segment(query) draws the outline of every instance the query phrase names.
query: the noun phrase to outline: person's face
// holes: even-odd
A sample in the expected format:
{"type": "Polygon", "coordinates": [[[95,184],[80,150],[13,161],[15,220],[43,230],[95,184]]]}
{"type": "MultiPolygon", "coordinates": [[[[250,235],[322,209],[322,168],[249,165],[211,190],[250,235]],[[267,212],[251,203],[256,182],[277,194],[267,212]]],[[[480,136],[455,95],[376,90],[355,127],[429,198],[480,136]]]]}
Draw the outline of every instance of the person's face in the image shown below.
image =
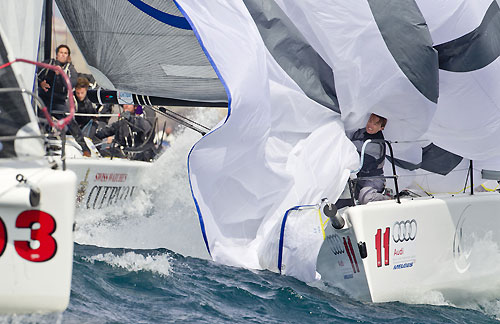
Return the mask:
{"type": "Polygon", "coordinates": [[[133,105],[123,105],[123,110],[126,111],[127,111],[133,114],[134,112],[135,114],[135,106],[133,105]]]}
{"type": "Polygon", "coordinates": [[[63,64],[67,63],[68,61],[69,53],[67,48],[63,47],[62,46],[56,54],[56,60],[63,64]]]}
{"type": "Polygon", "coordinates": [[[377,116],[373,114],[372,113],[366,125],[366,132],[369,134],[375,134],[381,130],[382,130],[385,128],[381,126],[382,120],[377,116]]]}
{"type": "Polygon", "coordinates": [[[83,101],[85,98],[87,94],[87,89],[85,88],[76,88],[75,90],[75,94],[79,101],[83,101]]]}

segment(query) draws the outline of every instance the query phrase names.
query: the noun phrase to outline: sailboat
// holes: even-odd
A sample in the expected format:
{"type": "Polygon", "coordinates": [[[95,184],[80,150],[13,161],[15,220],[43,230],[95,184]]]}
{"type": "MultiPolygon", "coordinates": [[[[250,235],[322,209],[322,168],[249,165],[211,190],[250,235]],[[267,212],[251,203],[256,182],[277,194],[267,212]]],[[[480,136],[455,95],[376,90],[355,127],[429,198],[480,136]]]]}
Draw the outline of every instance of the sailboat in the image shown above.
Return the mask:
{"type": "Polygon", "coordinates": [[[41,133],[31,102],[41,101],[32,91],[34,83],[35,65],[23,63],[36,61],[42,13],[42,3],[27,1],[4,1],[0,6],[2,13],[0,20],[0,220],[0,286],[0,313],[62,312],[68,306],[70,294],[73,254],[73,226],[75,210],[76,176],[72,171],[65,170],[46,154],[47,147],[45,137],[41,133]]]}
{"type": "Polygon", "coordinates": [[[357,298],[374,301],[405,300],[411,293],[438,290],[451,296],[497,293],[500,232],[497,216],[500,196],[495,187],[500,168],[498,139],[500,102],[498,2],[493,0],[469,1],[420,0],[396,1],[271,1],[201,2],[192,0],[162,1],[79,1],[56,0],[95,77],[108,89],[148,96],[197,101],[227,101],[229,116],[195,144],[188,158],[189,180],[205,244],[213,260],[228,265],[275,271],[310,283],[320,279],[341,287],[357,298]],[[338,213],[323,213],[337,201],[360,165],[360,155],[346,134],[363,127],[372,112],[389,119],[384,134],[394,156],[386,161],[388,181],[396,179],[394,200],[350,206],[338,213]],[[398,197],[401,189],[420,190],[420,196],[398,197]],[[492,192],[478,193],[480,186],[492,192]]]}
{"type": "MultiPolygon", "coordinates": [[[[140,105],[159,115],[169,118],[204,135],[209,129],[178,114],[162,106],[195,106],[216,107],[227,106],[227,99],[223,87],[184,18],[180,17],[184,22],[178,29],[174,18],[173,26],[159,21],[156,13],[147,8],[142,11],[137,8],[148,7],[140,1],[107,3],[93,2],[84,3],[80,6],[68,1],[55,1],[63,17],[99,86],[96,90],[89,90],[88,97],[96,104],[131,104],[140,105]],[[131,16],[127,16],[131,9],[139,10],[131,16]],[[179,54],[184,57],[179,61],[179,54]]],[[[78,180],[77,209],[83,211],[107,208],[132,200],[147,184],[143,183],[147,173],[154,167],[154,162],[115,157],[102,157],[94,144],[100,144],[86,140],[92,154],[91,158],[84,157],[80,146],[70,138],[65,145],[65,162],[68,168],[76,173],[78,180]]],[[[163,131],[153,117],[150,121],[153,127],[147,137],[154,136],[163,131]]],[[[173,2],[167,2],[163,5],[172,10],[177,10],[173,2]]],[[[53,145],[62,147],[60,141],[56,140],[53,145]]],[[[124,148],[125,151],[135,153],[134,149],[124,148]]]]}

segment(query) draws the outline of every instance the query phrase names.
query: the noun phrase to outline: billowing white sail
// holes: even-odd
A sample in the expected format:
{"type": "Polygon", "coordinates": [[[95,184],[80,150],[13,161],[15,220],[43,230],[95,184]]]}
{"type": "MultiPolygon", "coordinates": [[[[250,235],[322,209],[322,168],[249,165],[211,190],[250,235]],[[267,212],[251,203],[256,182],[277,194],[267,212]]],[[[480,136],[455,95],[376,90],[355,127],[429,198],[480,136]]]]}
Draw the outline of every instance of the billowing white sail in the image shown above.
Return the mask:
{"type": "MultiPolygon", "coordinates": [[[[190,181],[205,241],[215,261],[233,265],[276,270],[281,226],[285,213],[297,206],[315,204],[324,196],[336,201],[351,170],[356,169],[359,157],[344,132],[363,128],[371,112],[389,118],[383,135],[394,143],[396,161],[402,182],[409,185],[417,180],[425,191],[459,191],[467,175],[470,158],[475,162],[475,179],[480,179],[482,169],[500,170],[498,135],[500,124],[500,62],[500,11],[496,0],[409,0],[293,1],[275,0],[211,1],[179,0],[175,2],[152,0],[105,1],[87,0],[77,2],[56,0],[88,62],[98,70],[96,77],[118,89],[159,96],[205,101],[228,98],[228,118],[193,147],[188,161],[190,181]],[[220,95],[222,87],[200,92],[200,85],[220,85],[211,72],[216,73],[227,93],[220,95]],[[161,21],[172,18],[181,24],[161,21]],[[185,56],[180,48],[191,49],[185,56]],[[201,47],[193,46],[196,37],[201,47]],[[170,44],[183,44],[179,49],[170,44]]],[[[302,266],[294,264],[290,274],[307,281],[315,278],[310,260],[302,266]]],[[[288,266],[293,255],[304,255],[296,241],[286,245],[288,266]]],[[[295,222],[314,227],[314,222],[295,222]]],[[[323,240],[321,233],[311,240],[323,240]]],[[[314,242],[307,247],[317,248],[314,242]]]]}
{"type": "MultiPolygon", "coordinates": [[[[455,6],[445,1],[332,1],[326,4],[313,1],[275,1],[307,42],[331,69],[335,82],[334,94],[346,129],[362,128],[371,111],[387,117],[389,121],[384,133],[389,140],[411,142],[395,145],[398,165],[417,171],[407,171],[411,176],[436,173],[443,178],[450,173],[451,186],[466,178],[468,162],[461,157],[475,159],[479,166],[487,164],[492,170],[499,170],[500,166],[495,162],[499,151],[496,142],[498,99],[500,82],[496,68],[498,53],[498,5],[496,1],[475,2],[465,1],[454,10],[437,10],[442,7],[455,6]],[[480,57],[469,55],[477,51],[473,46],[481,46],[488,54],[480,57]],[[482,114],[472,113],[473,103],[477,103],[482,114]],[[464,21],[459,31],[450,27],[464,21]],[[483,43],[474,44],[473,39],[480,36],[483,43]],[[479,61],[465,67],[472,58],[479,61]],[[435,43],[434,36],[447,44],[435,43]]],[[[327,142],[338,135],[321,133],[323,123],[316,119],[310,107],[297,99],[286,101],[300,93],[295,90],[298,86],[306,97],[311,98],[290,71],[274,54],[280,46],[273,46],[262,27],[255,2],[198,4],[188,0],[179,0],[178,4],[192,25],[224,82],[230,98],[231,113],[224,124],[200,141],[192,150],[189,162],[191,183],[207,245],[214,259],[224,263],[255,268],[273,268],[273,263],[277,225],[284,212],[296,205],[316,203],[322,195],[335,200],[346,179],[342,173],[354,168],[355,156],[341,143],[327,142]],[[324,157],[342,152],[344,159],[330,163],[326,160],[316,167],[290,169],[295,145],[309,144],[324,157]],[[280,137],[297,128],[307,129],[306,136],[289,146],[290,152],[276,145],[272,150],[266,150],[265,142],[274,141],[274,125],[280,137]],[[315,177],[332,179],[338,185],[334,190],[309,182],[292,181],[299,178],[309,180],[315,177]],[[284,153],[278,160],[287,162],[269,172],[277,153],[284,153]],[[324,136],[316,141],[303,142],[304,138],[311,139],[318,134],[324,136]],[[306,128],[317,120],[318,130],[306,128]],[[264,116],[273,122],[279,115],[279,122],[268,124],[264,116]]],[[[277,11],[270,0],[260,8],[262,15],[277,11]]],[[[297,270],[295,276],[309,280],[314,277],[297,270]]],[[[285,22],[275,37],[279,39],[288,27],[285,22]]],[[[273,22],[266,25],[267,33],[277,25],[273,22]]],[[[444,190],[447,182],[438,178],[438,183],[444,190]]],[[[305,154],[299,157],[307,162],[311,155],[305,154]]],[[[300,57],[299,52],[292,51],[287,55],[300,57]]]]}
{"type": "Polygon", "coordinates": [[[427,1],[417,1],[428,23],[440,60],[440,88],[439,107],[432,121],[427,137],[439,146],[466,158],[478,161],[494,158],[500,159],[500,153],[497,139],[500,135],[500,45],[500,10],[497,2],[490,0],[452,2],[440,0],[431,2],[427,1]],[[438,14],[436,8],[440,11],[449,14],[438,14]]]}
{"type": "Polygon", "coordinates": [[[222,263],[259,269],[266,268],[277,270],[277,243],[282,219],[287,209],[294,206],[316,203],[325,195],[338,198],[344,187],[350,170],[357,167],[358,157],[354,146],[346,137],[339,115],[309,98],[279,65],[267,49],[251,16],[243,3],[200,3],[196,1],[180,1],[180,6],[192,23],[203,45],[225,85],[230,99],[229,114],[225,122],[197,143],[190,154],[189,161],[190,181],[199,212],[206,242],[213,259],[222,263]]]}

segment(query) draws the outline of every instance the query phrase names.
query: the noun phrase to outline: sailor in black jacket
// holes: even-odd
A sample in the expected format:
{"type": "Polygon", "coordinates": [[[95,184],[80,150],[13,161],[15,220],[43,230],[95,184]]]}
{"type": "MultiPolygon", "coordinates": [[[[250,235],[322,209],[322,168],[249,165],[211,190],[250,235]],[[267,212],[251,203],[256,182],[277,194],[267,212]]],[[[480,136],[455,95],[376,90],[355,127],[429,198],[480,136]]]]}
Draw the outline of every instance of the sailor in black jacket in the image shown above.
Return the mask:
{"type": "MultiPolygon", "coordinates": [[[[383,176],[383,168],[385,159],[386,151],[385,143],[370,143],[365,147],[364,162],[362,168],[357,174],[358,178],[367,177],[383,176]]],[[[351,139],[360,154],[364,142],[369,139],[384,140],[382,132],[387,122],[386,118],[379,116],[375,114],[371,114],[365,128],[357,130],[351,137],[351,139]]],[[[385,200],[390,198],[382,194],[385,187],[385,179],[380,178],[374,179],[361,179],[357,181],[355,191],[356,196],[360,204],[365,204],[371,201],[385,200]]]]}
{"type": "MultiPolygon", "coordinates": [[[[69,106],[67,100],[68,91],[67,86],[62,76],[49,69],[43,68],[38,72],[37,77],[39,86],[38,93],[48,108],[49,112],[55,117],[61,119],[66,117],[65,113],[69,112],[69,106]]],[[[71,62],[70,55],[70,48],[66,45],[59,45],[56,50],[56,59],[51,59],[45,62],[52,65],[56,65],[60,66],[70,79],[71,87],[76,86],[78,73],[71,62]]],[[[90,150],[84,140],[82,132],[74,118],[67,126],[69,131],[81,147],[84,156],[91,156],[90,150]]]]}
{"type": "MultiPolygon", "coordinates": [[[[121,115],[119,120],[97,131],[96,136],[97,138],[102,139],[114,135],[114,142],[120,146],[123,149],[131,148],[132,149],[140,147],[141,150],[132,154],[132,159],[137,160],[149,161],[154,158],[153,130],[150,122],[146,119],[135,115],[135,105],[123,105],[124,112],[121,115]]],[[[113,151],[113,156],[121,157],[125,157],[125,155],[114,150],[113,151]]]]}
{"type": "MultiPolygon", "coordinates": [[[[60,111],[69,112],[69,107],[67,104],[67,98],[68,90],[62,76],[55,73],[54,71],[43,68],[39,71],[37,75],[39,87],[39,95],[43,100],[50,112],[55,111],[60,111]]],[[[53,65],[57,65],[61,67],[69,77],[72,87],[76,86],[78,74],[72,63],[70,61],[70,51],[68,46],[64,45],[59,45],[56,50],[56,58],[44,62],[53,65]]]]}

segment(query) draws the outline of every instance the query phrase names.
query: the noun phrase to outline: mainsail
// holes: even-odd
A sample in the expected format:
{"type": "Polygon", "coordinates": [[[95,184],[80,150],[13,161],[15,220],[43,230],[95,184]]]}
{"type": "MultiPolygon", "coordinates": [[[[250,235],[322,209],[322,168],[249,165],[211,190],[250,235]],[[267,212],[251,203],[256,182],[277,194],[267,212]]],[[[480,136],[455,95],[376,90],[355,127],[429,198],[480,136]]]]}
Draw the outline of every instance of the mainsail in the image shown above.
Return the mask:
{"type": "Polygon", "coordinates": [[[99,85],[109,90],[119,90],[137,94],[184,100],[216,102],[227,100],[224,89],[206,56],[199,45],[190,26],[172,1],[108,0],[84,0],[75,2],[70,0],[55,0],[66,23],[85,58],[92,73],[99,85]]]}

